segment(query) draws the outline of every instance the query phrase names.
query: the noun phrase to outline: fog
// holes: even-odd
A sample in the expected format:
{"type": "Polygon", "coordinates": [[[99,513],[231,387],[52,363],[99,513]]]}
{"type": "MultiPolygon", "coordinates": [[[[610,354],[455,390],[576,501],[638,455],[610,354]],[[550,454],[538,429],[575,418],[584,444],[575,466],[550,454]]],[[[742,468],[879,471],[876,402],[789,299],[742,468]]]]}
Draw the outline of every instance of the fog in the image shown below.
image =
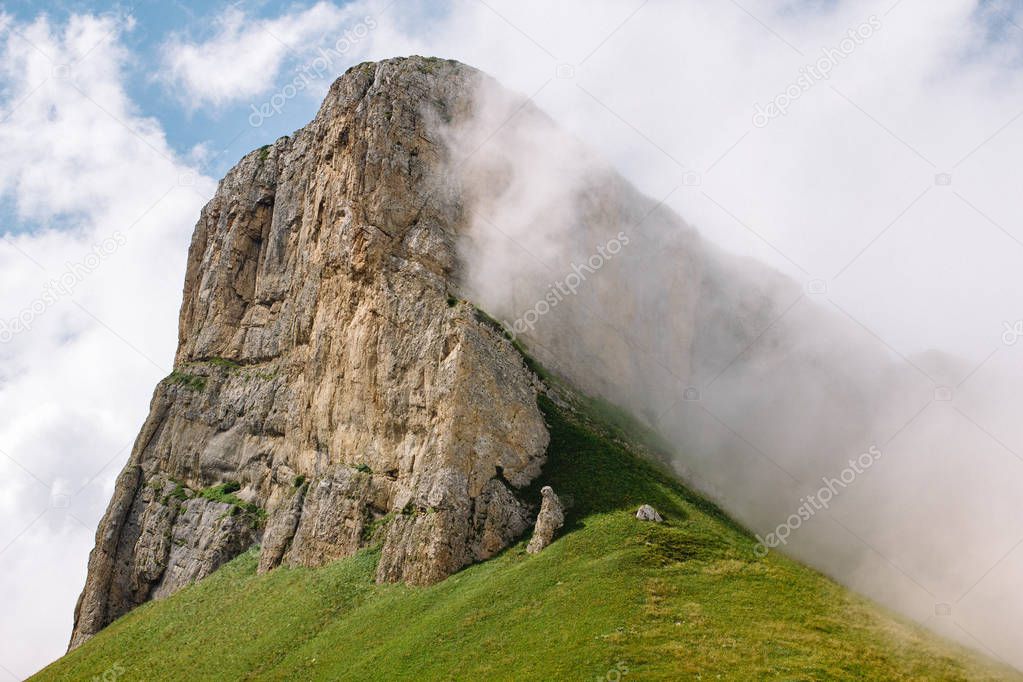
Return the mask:
{"type": "MultiPolygon", "coordinates": [[[[928,348],[931,330],[924,328],[900,351],[849,310],[865,303],[833,296],[825,280],[794,278],[755,258],[736,254],[707,238],[668,206],[669,197],[645,197],[614,171],[611,165],[527,100],[482,76],[472,117],[443,130],[455,173],[467,192],[469,230],[462,244],[464,294],[502,321],[546,365],[582,386],[627,408],[663,435],[673,448],[670,464],[681,478],[706,493],[757,534],[749,558],[780,550],[949,636],[1020,667],[1023,661],[1011,638],[1023,625],[1016,547],[1023,534],[1023,512],[1017,502],[1023,463],[1007,442],[1019,438],[1016,389],[1021,373],[1011,354],[1014,331],[998,328],[979,359],[958,356],[955,351],[970,346],[970,329],[947,348],[928,348]]],[[[877,301],[867,291],[856,294],[893,317],[908,309],[916,316],[954,315],[939,298],[921,312],[918,300],[893,290],[877,301]]],[[[982,280],[988,265],[978,260],[970,277],[982,280]]],[[[922,238],[913,249],[937,253],[935,244],[922,238]]]]}

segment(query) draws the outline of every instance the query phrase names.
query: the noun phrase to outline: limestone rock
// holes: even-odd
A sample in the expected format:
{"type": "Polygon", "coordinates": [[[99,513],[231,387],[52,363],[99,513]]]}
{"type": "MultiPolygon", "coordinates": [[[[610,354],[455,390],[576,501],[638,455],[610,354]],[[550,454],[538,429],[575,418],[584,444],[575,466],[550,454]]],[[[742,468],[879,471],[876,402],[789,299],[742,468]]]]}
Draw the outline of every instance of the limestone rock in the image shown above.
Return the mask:
{"type": "Polygon", "coordinates": [[[259,563],[257,569],[257,573],[263,573],[278,567],[291,545],[300,521],[308,485],[303,478],[296,478],[290,496],[290,502],[279,503],[278,511],[268,522],[262,537],[262,543],[259,563]]]}
{"type": "Polygon", "coordinates": [[[536,554],[544,549],[552,542],[554,535],[564,524],[564,514],[562,505],[558,497],[550,486],[545,486],[542,490],[542,502],[532,537],[527,547],[527,553],[536,554]]]}
{"type": "Polygon", "coordinates": [[[644,504],[638,510],[635,517],[640,520],[659,523],[663,522],[663,519],[659,513],[650,505],[644,504]]]}
{"type": "Polygon", "coordinates": [[[156,387],[149,415],[97,531],[84,589],[76,609],[72,648],[142,602],[171,594],[259,542],[261,572],[281,564],[317,566],[382,542],[378,580],[431,583],[500,550],[528,529],[529,508],[516,494],[541,471],[549,438],[537,401],[532,376],[509,341],[466,304],[457,302],[460,262],[456,244],[468,221],[464,202],[448,170],[450,152],[435,131],[438,121],[453,122],[469,116],[480,72],[455,62],[416,57],[358,65],[334,83],[315,119],[303,129],[243,158],[224,178],[196,225],[189,252],[174,373],[156,387]],[[230,482],[230,492],[217,496],[216,486],[230,482]]]}

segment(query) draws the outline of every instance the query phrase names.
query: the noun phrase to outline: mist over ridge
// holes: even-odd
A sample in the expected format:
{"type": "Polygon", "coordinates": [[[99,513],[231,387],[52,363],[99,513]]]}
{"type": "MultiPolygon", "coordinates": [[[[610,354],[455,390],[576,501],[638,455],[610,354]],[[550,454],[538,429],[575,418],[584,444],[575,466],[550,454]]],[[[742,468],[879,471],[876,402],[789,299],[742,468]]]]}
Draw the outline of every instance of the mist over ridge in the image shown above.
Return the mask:
{"type": "MultiPolygon", "coordinates": [[[[978,646],[949,616],[953,605],[975,589],[994,594],[1018,594],[1019,580],[1008,571],[989,570],[1012,545],[1002,547],[1023,517],[1015,502],[1021,462],[978,424],[1012,422],[1014,376],[998,376],[995,386],[1004,392],[958,390],[980,367],[940,348],[903,357],[810,282],[806,285],[752,258],[735,255],[711,243],[660,199],[644,196],[548,116],[487,78],[480,78],[476,109],[467,121],[443,127],[455,172],[469,194],[470,233],[462,242],[465,294],[499,319],[547,365],[584,388],[631,410],[672,444],[674,471],[722,504],[762,540],[755,552],[783,551],[947,635],[978,646]]],[[[956,614],[987,641],[1008,643],[1006,633],[1023,624],[1023,607],[1002,599],[983,615],[957,607],[956,614]]]]}

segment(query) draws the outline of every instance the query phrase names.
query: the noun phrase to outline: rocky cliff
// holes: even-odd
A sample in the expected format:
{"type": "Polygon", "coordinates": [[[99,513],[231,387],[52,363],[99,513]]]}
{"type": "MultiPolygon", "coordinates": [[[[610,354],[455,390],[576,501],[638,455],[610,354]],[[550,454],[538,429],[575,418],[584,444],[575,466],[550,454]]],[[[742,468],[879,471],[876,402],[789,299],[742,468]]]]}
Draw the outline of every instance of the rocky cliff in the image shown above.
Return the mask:
{"type": "Polygon", "coordinates": [[[530,529],[540,500],[521,497],[543,466],[549,435],[536,403],[538,383],[504,333],[463,298],[498,316],[543,363],[586,392],[626,406],[685,449],[687,458],[671,461],[680,475],[726,503],[742,520],[784,514],[798,494],[790,470],[813,479],[823,443],[838,457],[844,443],[859,442],[874,419],[864,395],[896,393],[886,360],[854,343],[788,277],[713,247],[663,202],[646,197],[535,107],[470,67],[450,61],[417,57],[356,66],[334,83],[314,121],[300,131],[248,155],[225,177],[195,228],[186,275],[175,371],[157,387],[149,415],[99,528],[72,635],[72,648],[130,609],[202,578],[257,543],[263,572],[282,564],[316,566],[382,543],[377,580],[428,584],[498,552],[530,529]],[[751,430],[778,455],[752,457],[734,424],[751,430]],[[804,418],[840,402],[841,420],[804,418]],[[879,376],[866,393],[861,378],[871,372],[879,376]]]}
{"type": "Polygon", "coordinates": [[[246,156],[223,180],[195,227],[187,268],[174,373],[156,387],[151,409],[97,532],[85,586],[76,609],[72,649],[133,607],[200,579],[251,546],[260,545],[260,570],[286,565],[318,566],[372,543],[383,543],[378,581],[436,582],[471,562],[488,558],[528,530],[534,511],[518,492],[539,474],[549,440],[531,376],[513,345],[458,297],[459,262],[455,241],[467,222],[445,148],[436,137],[436,127],[469,115],[478,72],[466,66],[434,59],[410,58],[356,66],[334,84],[314,121],[295,134],[246,156]]]}

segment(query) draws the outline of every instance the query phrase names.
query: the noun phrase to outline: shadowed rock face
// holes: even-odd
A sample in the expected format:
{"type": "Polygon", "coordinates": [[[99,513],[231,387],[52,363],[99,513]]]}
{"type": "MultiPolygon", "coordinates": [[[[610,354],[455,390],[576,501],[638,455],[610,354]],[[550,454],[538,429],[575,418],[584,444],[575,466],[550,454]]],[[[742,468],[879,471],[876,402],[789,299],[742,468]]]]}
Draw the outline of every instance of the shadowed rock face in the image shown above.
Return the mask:
{"type": "Polygon", "coordinates": [[[334,84],[314,121],[294,135],[246,156],[223,180],[195,226],[185,283],[175,373],[157,387],[148,417],[97,532],[85,587],[77,605],[71,648],[144,601],[171,594],[259,542],[261,571],[283,564],[318,566],[372,543],[383,542],[377,580],[428,584],[501,550],[530,526],[530,510],[516,495],[539,474],[548,440],[531,376],[511,344],[463,303],[452,302],[459,271],[455,240],[467,221],[434,125],[468,116],[478,72],[453,62],[411,57],[355,67],[334,84]]]}

